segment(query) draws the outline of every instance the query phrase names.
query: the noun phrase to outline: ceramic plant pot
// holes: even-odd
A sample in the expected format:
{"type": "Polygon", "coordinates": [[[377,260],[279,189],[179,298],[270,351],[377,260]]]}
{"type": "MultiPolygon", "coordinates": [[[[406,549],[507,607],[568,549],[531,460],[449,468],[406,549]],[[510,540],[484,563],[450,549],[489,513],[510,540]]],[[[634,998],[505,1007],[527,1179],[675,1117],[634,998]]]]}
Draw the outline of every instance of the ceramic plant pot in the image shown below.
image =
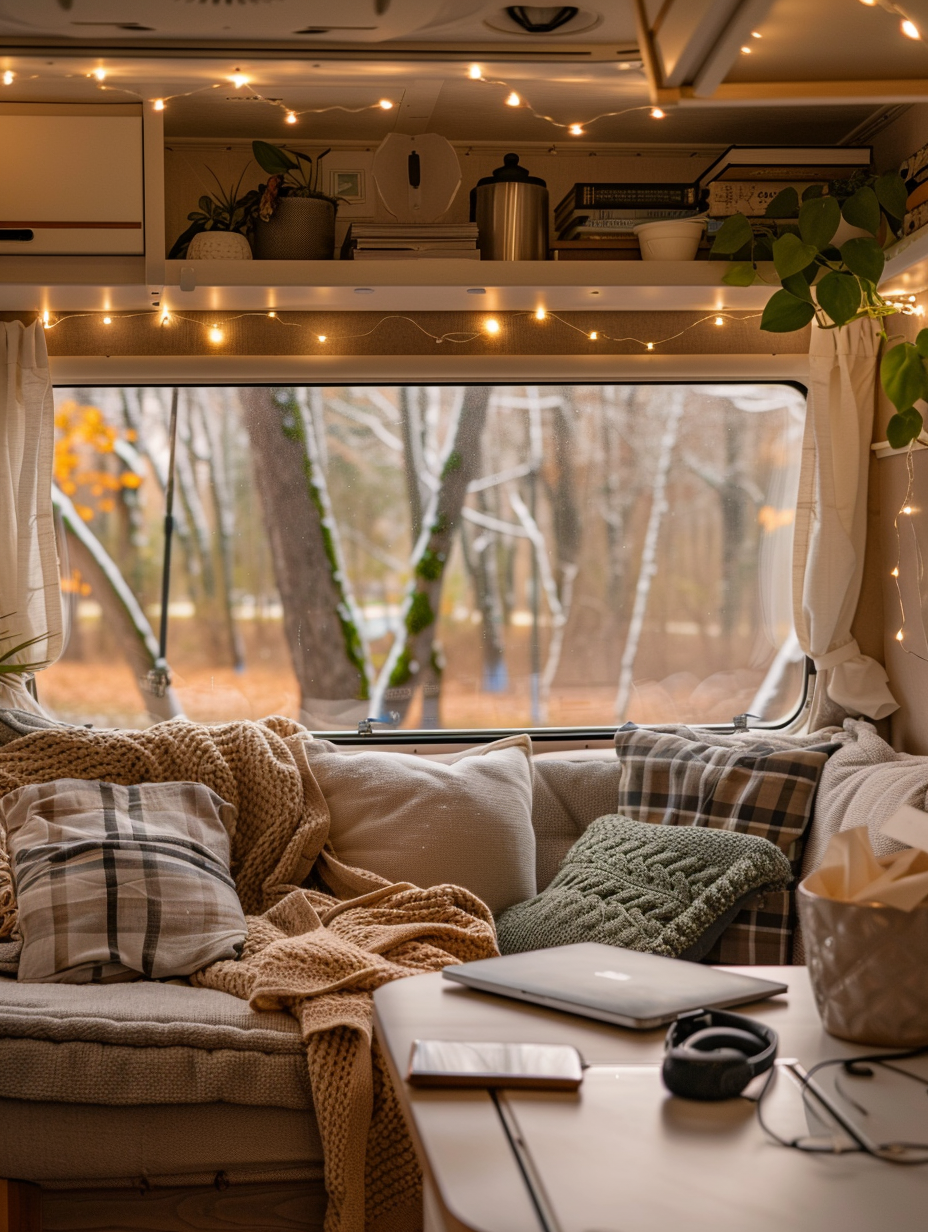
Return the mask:
{"type": "Polygon", "coordinates": [[[210,230],[198,234],[188,243],[187,260],[252,260],[252,253],[248,241],[242,233],[217,230],[210,230]]]}
{"type": "Polygon", "coordinates": [[[823,1027],[832,1035],[861,1044],[883,1048],[914,1048],[928,1044],[928,904],[907,912],[881,905],[836,901],[813,893],[802,884],[797,889],[797,902],[810,978],[823,1027]]]}
{"type": "Polygon", "coordinates": [[[671,260],[686,261],[695,259],[701,237],[705,228],[705,220],[701,218],[691,219],[665,220],[640,224],[633,229],[639,240],[642,260],[671,260]]]}
{"type": "Polygon", "coordinates": [[[255,225],[255,257],[264,260],[331,260],[334,254],[335,222],[335,206],[332,202],[318,198],[288,197],[279,197],[274,215],[267,221],[258,220],[255,225]]]}

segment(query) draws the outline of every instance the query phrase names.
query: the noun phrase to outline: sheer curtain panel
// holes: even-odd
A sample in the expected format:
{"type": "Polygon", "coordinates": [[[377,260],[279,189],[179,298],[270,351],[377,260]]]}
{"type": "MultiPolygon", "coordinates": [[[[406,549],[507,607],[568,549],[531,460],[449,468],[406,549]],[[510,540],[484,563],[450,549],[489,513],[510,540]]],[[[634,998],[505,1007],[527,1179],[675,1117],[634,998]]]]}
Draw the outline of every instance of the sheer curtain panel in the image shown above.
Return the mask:
{"type": "Polygon", "coordinates": [[[51,491],[54,447],[54,406],[43,325],[37,321],[27,327],[19,322],[0,323],[0,639],[0,706],[40,711],[27,688],[23,673],[52,664],[62,650],[62,607],[51,491]]]}
{"type": "Polygon", "coordinates": [[[821,329],[813,324],[810,348],[810,381],[794,539],[793,570],[794,623],[800,645],[824,677],[828,697],[851,714],[880,720],[898,708],[882,665],[862,653],[850,631],[861,588],[866,540],[867,486],[878,364],[878,337],[872,323],[864,319],[840,329],[821,329]]]}

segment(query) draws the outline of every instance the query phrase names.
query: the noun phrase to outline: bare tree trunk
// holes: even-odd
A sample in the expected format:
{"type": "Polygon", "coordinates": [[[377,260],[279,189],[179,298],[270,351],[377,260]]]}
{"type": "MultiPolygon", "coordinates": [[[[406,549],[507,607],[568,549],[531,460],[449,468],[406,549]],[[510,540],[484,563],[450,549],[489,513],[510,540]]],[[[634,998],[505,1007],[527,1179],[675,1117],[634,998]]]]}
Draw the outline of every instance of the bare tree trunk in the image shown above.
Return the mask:
{"type": "Polygon", "coordinates": [[[210,483],[219,548],[218,554],[220,582],[219,599],[228,641],[228,648],[235,671],[242,672],[245,667],[244,641],[233,614],[233,541],[235,530],[235,516],[234,501],[228,474],[226,409],[214,395],[212,407],[199,406],[201,426],[209,447],[210,483]]]}
{"type": "Polygon", "coordinates": [[[615,705],[615,713],[619,722],[624,722],[631,694],[634,665],[643,628],[652,581],[657,569],[656,564],[660,530],[666,507],[666,490],[668,476],[684,407],[684,391],[678,390],[673,393],[666,413],[652,489],[651,507],[642,552],[632,614],[620,667],[620,675],[615,705]]]}
{"type": "Polygon", "coordinates": [[[404,603],[401,627],[379,677],[375,691],[373,711],[379,715],[386,705],[398,724],[405,717],[417,687],[423,692],[423,728],[440,726],[440,695],[443,661],[436,630],[444,575],[469,484],[479,468],[480,442],[487,415],[489,387],[474,386],[467,389],[448,434],[449,445],[444,455],[439,489],[432,498],[411,562],[414,576],[404,603]]]}
{"type": "Polygon", "coordinates": [[[358,721],[369,707],[346,704],[369,697],[368,656],[361,629],[353,619],[349,585],[335,550],[330,511],[320,507],[318,494],[325,480],[313,463],[303,413],[291,389],[250,388],[240,391],[252,452],[252,458],[283,611],[286,636],[301,695],[301,711],[310,725],[327,726],[326,717],[358,721]]]}
{"type": "Polygon", "coordinates": [[[133,672],[147,711],[159,719],[168,719],[184,714],[178,698],[169,686],[161,696],[147,688],[148,678],[159,655],[158,642],[142,609],[115,563],[85,522],[77,514],[69,498],[53,487],[53,502],[65,525],[69,538],[70,554],[103,610],[105,620],[114,633],[133,672]]]}
{"type": "Polygon", "coordinates": [[[419,391],[417,387],[402,387],[398,390],[402,430],[406,482],[410,511],[413,544],[417,541],[422,529],[423,507],[427,500],[427,491],[423,482],[425,463],[423,455],[423,430],[419,402],[419,391]]]}

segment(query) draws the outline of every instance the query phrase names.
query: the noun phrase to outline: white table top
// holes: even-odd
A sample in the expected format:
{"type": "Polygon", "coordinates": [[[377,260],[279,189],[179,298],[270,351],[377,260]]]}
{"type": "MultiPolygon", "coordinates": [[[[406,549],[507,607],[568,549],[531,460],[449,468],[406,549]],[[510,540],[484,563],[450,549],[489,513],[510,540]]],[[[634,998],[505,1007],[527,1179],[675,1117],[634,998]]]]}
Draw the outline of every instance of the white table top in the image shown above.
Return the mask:
{"type": "MultiPolygon", "coordinates": [[[[538,1232],[545,1224],[562,1232],[769,1232],[869,1232],[884,1227],[895,1232],[923,1232],[928,1226],[928,1167],[898,1167],[859,1155],[806,1155],[772,1144],[758,1126],[754,1104],[741,1099],[714,1104],[676,1099],[662,1087],[659,1073],[665,1030],[634,1031],[469,990],[431,974],[389,983],[375,992],[375,1024],[428,1181],[440,1201],[446,1225],[474,1232],[538,1232]],[[591,1066],[577,1095],[509,1091],[496,1101],[482,1090],[415,1090],[403,1081],[411,1047],[415,1038],[574,1044],[591,1066]],[[507,1135],[520,1137],[536,1183],[533,1197],[507,1135]]],[[[781,1057],[794,1057],[807,1067],[826,1057],[852,1056],[868,1051],[828,1036],[821,1027],[804,967],[738,969],[789,984],[787,995],[739,1008],[779,1031],[781,1057]]],[[[785,1117],[781,1129],[807,1133],[799,1095],[786,1076],[779,1074],[769,1095],[771,1119],[785,1117]]]]}

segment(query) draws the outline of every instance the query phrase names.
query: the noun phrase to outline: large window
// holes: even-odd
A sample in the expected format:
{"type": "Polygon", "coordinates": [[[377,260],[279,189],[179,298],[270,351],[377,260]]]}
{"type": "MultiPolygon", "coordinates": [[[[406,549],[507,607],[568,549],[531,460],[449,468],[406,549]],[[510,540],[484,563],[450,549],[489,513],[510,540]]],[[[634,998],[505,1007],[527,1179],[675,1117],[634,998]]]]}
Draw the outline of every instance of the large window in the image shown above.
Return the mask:
{"type": "Polygon", "coordinates": [[[41,700],[64,719],[103,725],[145,725],[172,707],[204,722],[287,713],[316,730],[352,730],[371,716],[396,729],[600,728],[627,721],[725,723],[744,711],[775,722],[796,710],[805,672],[790,618],[790,552],[805,398],[797,388],[783,384],[180,388],[57,389],[56,497],[69,545],[63,582],[72,619],[67,653],[39,681],[41,700]],[[169,473],[171,404],[177,398],[173,556],[167,626],[172,693],[157,700],[144,670],[160,630],[165,497],[169,473]]]}

